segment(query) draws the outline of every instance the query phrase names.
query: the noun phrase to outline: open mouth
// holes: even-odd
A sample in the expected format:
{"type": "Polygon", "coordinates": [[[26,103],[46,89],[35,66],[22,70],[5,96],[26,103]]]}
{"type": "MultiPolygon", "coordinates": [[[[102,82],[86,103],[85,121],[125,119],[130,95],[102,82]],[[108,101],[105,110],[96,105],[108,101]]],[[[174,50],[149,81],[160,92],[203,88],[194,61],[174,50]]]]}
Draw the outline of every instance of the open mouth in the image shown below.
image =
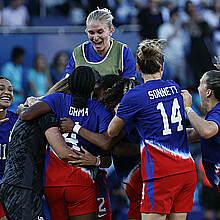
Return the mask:
{"type": "Polygon", "coordinates": [[[96,42],[97,41],[93,41],[94,45],[97,46],[101,46],[102,45],[102,41],[96,42]]]}
{"type": "Polygon", "coordinates": [[[9,97],[3,97],[1,98],[0,99],[1,100],[10,102],[9,101],[12,99],[9,97]]]}

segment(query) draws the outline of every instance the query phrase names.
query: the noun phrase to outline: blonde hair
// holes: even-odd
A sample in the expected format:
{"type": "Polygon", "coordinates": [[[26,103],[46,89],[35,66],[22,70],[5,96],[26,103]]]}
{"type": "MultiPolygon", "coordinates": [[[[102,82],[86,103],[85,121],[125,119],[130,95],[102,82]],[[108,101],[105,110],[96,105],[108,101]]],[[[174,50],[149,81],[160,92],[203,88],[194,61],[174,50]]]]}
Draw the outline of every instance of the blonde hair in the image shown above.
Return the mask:
{"type": "MultiPolygon", "coordinates": [[[[97,8],[97,9],[91,12],[88,16],[86,20],[86,28],[89,24],[90,22],[94,20],[97,20],[107,25],[109,29],[113,28],[114,30],[113,22],[111,21],[115,18],[112,15],[110,10],[106,8],[101,9],[97,8]]],[[[86,29],[86,33],[87,32],[87,28],[86,29]]]]}
{"type": "Polygon", "coordinates": [[[64,78],[57,82],[55,85],[51,87],[45,95],[46,96],[53,93],[58,92],[67,94],[71,94],[71,93],[68,83],[68,77],[64,78]]]}
{"type": "Polygon", "coordinates": [[[159,71],[160,71],[161,68],[164,61],[164,56],[163,49],[165,41],[163,40],[151,39],[148,39],[144,40],[140,43],[138,48],[136,57],[136,61],[142,73],[151,74],[153,74],[159,71]]]}

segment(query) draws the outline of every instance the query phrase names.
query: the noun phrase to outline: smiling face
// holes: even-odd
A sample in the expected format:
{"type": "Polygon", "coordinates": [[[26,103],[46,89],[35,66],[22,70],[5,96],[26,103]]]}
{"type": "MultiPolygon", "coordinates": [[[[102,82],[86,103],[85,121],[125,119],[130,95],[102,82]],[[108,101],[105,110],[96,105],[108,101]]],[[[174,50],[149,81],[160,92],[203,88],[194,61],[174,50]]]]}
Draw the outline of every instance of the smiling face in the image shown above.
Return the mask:
{"type": "Polygon", "coordinates": [[[93,20],[89,23],[88,23],[86,31],[89,39],[91,42],[95,51],[101,56],[104,56],[108,50],[110,46],[110,36],[112,36],[113,30],[113,28],[108,29],[110,28],[106,24],[98,20],[93,20]]]}
{"type": "Polygon", "coordinates": [[[0,109],[5,109],[7,108],[12,104],[13,100],[13,88],[11,82],[6,79],[0,79],[0,109]]]}

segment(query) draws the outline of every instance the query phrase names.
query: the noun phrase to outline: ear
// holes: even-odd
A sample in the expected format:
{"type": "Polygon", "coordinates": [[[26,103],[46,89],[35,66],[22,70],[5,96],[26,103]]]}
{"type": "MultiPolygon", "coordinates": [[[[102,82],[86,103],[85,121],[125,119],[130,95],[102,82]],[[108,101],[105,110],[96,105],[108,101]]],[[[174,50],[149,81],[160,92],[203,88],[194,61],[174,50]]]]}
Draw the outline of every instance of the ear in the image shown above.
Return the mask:
{"type": "Polygon", "coordinates": [[[210,98],[213,93],[214,92],[210,89],[209,88],[206,92],[206,97],[209,98],[210,98]]]}
{"type": "Polygon", "coordinates": [[[113,36],[112,35],[114,31],[114,28],[112,27],[110,28],[110,32],[109,36],[113,36]]]}
{"type": "Polygon", "coordinates": [[[139,65],[137,64],[138,71],[141,72],[139,65]]]}
{"type": "Polygon", "coordinates": [[[163,62],[161,67],[161,71],[164,71],[164,62],[163,62]]]}

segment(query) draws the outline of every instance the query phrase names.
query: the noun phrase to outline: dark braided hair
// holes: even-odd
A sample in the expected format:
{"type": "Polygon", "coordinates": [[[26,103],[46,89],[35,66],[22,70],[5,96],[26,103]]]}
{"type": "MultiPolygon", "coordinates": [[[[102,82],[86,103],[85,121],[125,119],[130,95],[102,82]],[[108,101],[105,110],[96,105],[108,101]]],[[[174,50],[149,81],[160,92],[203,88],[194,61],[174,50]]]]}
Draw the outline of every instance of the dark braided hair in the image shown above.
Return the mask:
{"type": "Polygon", "coordinates": [[[94,91],[92,98],[94,100],[100,101],[99,100],[100,95],[101,97],[101,93],[112,87],[114,84],[122,79],[122,77],[118,75],[112,74],[107,74],[109,75],[102,76],[101,79],[99,79],[96,83],[94,91]]]}
{"type": "Polygon", "coordinates": [[[120,103],[123,97],[128,91],[136,86],[142,84],[136,80],[131,79],[127,78],[122,78],[121,80],[116,83],[115,84],[114,86],[103,93],[103,97],[100,101],[101,103],[105,105],[108,110],[113,114],[115,113],[114,110],[116,106],[120,103]]]}
{"type": "Polygon", "coordinates": [[[68,78],[68,83],[71,93],[73,97],[73,106],[77,108],[83,108],[86,106],[88,98],[90,98],[96,82],[96,79],[101,77],[100,76],[99,73],[89,66],[78,66],[78,67],[74,69],[68,78]]]}

